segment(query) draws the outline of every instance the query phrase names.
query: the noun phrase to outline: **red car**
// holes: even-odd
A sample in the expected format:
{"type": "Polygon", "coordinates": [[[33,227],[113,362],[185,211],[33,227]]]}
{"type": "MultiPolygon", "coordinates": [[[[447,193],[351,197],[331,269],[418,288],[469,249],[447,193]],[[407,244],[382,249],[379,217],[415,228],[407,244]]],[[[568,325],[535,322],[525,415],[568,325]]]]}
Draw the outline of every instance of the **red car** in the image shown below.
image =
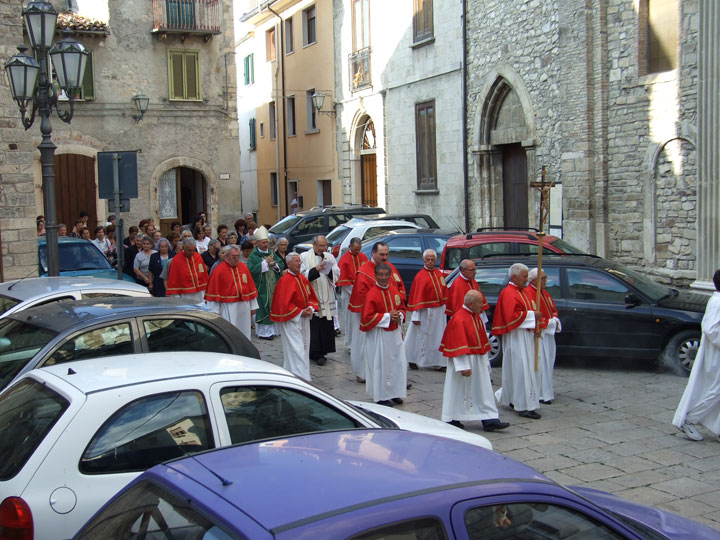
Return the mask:
{"type": "MultiPolygon", "coordinates": [[[[477,232],[458,235],[450,238],[444,248],[440,264],[440,268],[446,276],[458,266],[462,260],[490,257],[520,255],[537,255],[539,242],[537,230],[478,229],[477,232]]],[[[543,254],[562,254],[585,255],[587,254],[558,237],[551,235],[546,235],[543,242],[543,254]]]]}

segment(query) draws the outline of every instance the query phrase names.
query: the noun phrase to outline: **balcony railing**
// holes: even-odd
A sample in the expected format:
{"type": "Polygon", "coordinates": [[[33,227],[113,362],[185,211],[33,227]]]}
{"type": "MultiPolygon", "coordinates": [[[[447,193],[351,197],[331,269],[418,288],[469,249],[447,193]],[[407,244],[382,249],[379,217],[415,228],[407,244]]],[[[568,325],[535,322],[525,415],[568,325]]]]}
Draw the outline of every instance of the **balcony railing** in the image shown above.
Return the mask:
{"type": "Polygon", "coordinates": [[[350,91],[355,92],[372,86],[371,77],[371,64],[370,59],[371,47],[366,47],[355,52],[349,55],[350,85],[350,91]]]}
{"type": "Polygon", "coordinates": [[[211,35],[220,33],[222,16],[220,0],[153,0],[153,33],[171,33],[211,35]]]}

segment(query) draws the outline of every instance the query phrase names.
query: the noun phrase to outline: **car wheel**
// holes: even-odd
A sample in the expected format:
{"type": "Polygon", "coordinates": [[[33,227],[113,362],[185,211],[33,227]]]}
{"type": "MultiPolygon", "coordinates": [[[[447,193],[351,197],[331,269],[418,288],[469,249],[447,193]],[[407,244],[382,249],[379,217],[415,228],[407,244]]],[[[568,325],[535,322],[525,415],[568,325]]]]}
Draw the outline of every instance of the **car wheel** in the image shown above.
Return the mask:
{"type": "Polygon", "coordinates": [[[501,338],[498,337],[490,333],[488,337],[491,348],[488,354],[488,359],[492,367],[500,367],[502,364],[502,349],[501,338]]]}
{"type": "Polygon", "coordinates": [[[700,345],[701,333],[697,330],[686,330],[678,333],[671,338],[661,356],[661,361],[664,361],[668,366],[678,373],[683,375],[688,376],[694,363],[700,345]]]}

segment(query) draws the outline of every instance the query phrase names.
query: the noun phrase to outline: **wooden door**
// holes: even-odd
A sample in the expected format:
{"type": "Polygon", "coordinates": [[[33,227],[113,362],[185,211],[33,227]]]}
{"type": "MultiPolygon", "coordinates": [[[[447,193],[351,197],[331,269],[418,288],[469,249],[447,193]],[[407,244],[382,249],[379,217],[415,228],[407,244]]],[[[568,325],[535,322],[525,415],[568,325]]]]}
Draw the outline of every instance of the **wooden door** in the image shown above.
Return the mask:
{"type": "Polygon", "coordinates": [[[322,196],[322,206],[332,206],[332,197],[331,180],[321,180],[322,196]]]}
{"type": "Polygon", "coordinates": [[[377,181],[376,158],[376,153],[361,154],[362,197],[362,204],[374,207],[377,206],[377,181]]]}
{"type": "Polygon", "coordinates": [[[89,216],[88,225],[92,236],[94,236],[94,229],[97,225],[97,189],[95,175],[95,158],[74,154],[56,154],[54,158],[55,172],[55,190],[57,223],[64,223],[67,227],[68,235],[81,211],[87,211],[89,216]]]}
{"type": "Polygon", "coordinates": [[[525,229],[529,227],[528,208],[528,193],[529,187],[527,177],[527,167],[525,150],[519,143],[502,146],[503,190],[504,227],[525,229]]]}

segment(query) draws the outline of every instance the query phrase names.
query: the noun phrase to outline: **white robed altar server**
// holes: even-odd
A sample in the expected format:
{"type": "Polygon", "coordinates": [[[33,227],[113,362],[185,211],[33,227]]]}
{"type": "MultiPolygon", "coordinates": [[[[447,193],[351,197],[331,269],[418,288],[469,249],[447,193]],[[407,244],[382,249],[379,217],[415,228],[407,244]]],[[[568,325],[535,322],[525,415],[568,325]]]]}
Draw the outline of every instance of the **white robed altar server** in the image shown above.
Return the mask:
{"type": "Polygon", "coordinates": [[[714,273],[713,280],[716,290],[711,297],[707,305],[701,325],[702,335],[700,344],[686,388],[674,416],[672,423],[687,435],[692,440],[702,440],[702,436],[694,425],[700,424],[704,426],[716,436],[720,434],[720,269],[714,273]]]}
{"type": "Polygon", "coordinates": [[[205,300],[212,311],[218,314],[240,330],[247,338],[251,339],[251,324],[252,316],[258,307],[257,298],[258,294],[251,273],[245,264],[240,262],[241,252],[237,245],[229,245],[222,248],[225,253],[224,260],[218,263],[211,274],[205,294],[205,300]]]}
{"type": "Polygon", "coordinates": [[[391,278],[392,270],[387,263],[379,263],[375,267],[376,284],[368,291],[362,311],[360,330],[365,333],[366,367],[366,389],[376,403],[390,406],[403,403],[407,388],[407,366],[405,358],[401,325],[404,319],[405,308],[399,290],[391,278]]]}
{"type": "Polygon", "coordinates": [[[502,336],[503,359],[502,378],[502,387],[496,393],[497,400],[504,405],[514,407],[520,416],[539,420],[542,416],[534,410],[539,407],[539,394],[536,373],[534,369],[534,337],[537,319],[541,318],[541,313],[535,309],[535,301],[529,298],[524,291],[528,276],[528,268],[519,262],[511,266],[509,271],[510,282],[500,293],[494,314],[492,331],[495,336],[502,336]]]}
{"type": "Polygon", "coordinates": [[[481,314],[485,300],[481,292],[472,290],[466,293],[463,306],[458,309],[449,322],[443,336],[439,350],[448,360],[443,396],[441,420],[461,428],[465,427],[461,421],[482,421],[485,431],[493,431],[507,428],[509,423],[500,421],[490,378],[487,352],[491,349],[481,314]]]}
{"type": "Polygon", "coordinates": [[[305,380],[311,380],[309,362],[310,338],[310,319],[315,311],[319,309],[319,303],[315,292],[307,278],[300,271],[301,262],[299,253],[290,253],[285,257],[288,270],[277,282],[271,305],[270,319],[277,324],[280,332],[284,359],[283,367],[305,380]]]}
{"type": "Polygon", "coordinates": [[[428,249],[423,253],[424,267],[418,272],[413,280],[408,299],[407,310],[411,315],[405,342],[405,349],[406,357],[410,365],[414,364],[418,367],[447,367],[447,361],[439,349],[446,326],[445,308],[448,297],[448,290],[441,272],[435,266],[437,256],[434,250],[428,249]]]}
{"type": "MultiPolygon", "coordinates": [[[[553,381],[553,376],[556,354],[555,334],[560,332],[562,328],[557,308],[552,298],[546,289],[547,283],[547,275],[541,270],[541,292],[539,310],[542,314],[542,319],[540,325],[541,333],[538,343],[539,347],[537,376],[539,392],[539,402],[545,404],[550,404],[554,398],[553,381]]],[[[534,268],[529,272],[527,294],[530,299],[537,299],[538,269],[534,268]]]]}

